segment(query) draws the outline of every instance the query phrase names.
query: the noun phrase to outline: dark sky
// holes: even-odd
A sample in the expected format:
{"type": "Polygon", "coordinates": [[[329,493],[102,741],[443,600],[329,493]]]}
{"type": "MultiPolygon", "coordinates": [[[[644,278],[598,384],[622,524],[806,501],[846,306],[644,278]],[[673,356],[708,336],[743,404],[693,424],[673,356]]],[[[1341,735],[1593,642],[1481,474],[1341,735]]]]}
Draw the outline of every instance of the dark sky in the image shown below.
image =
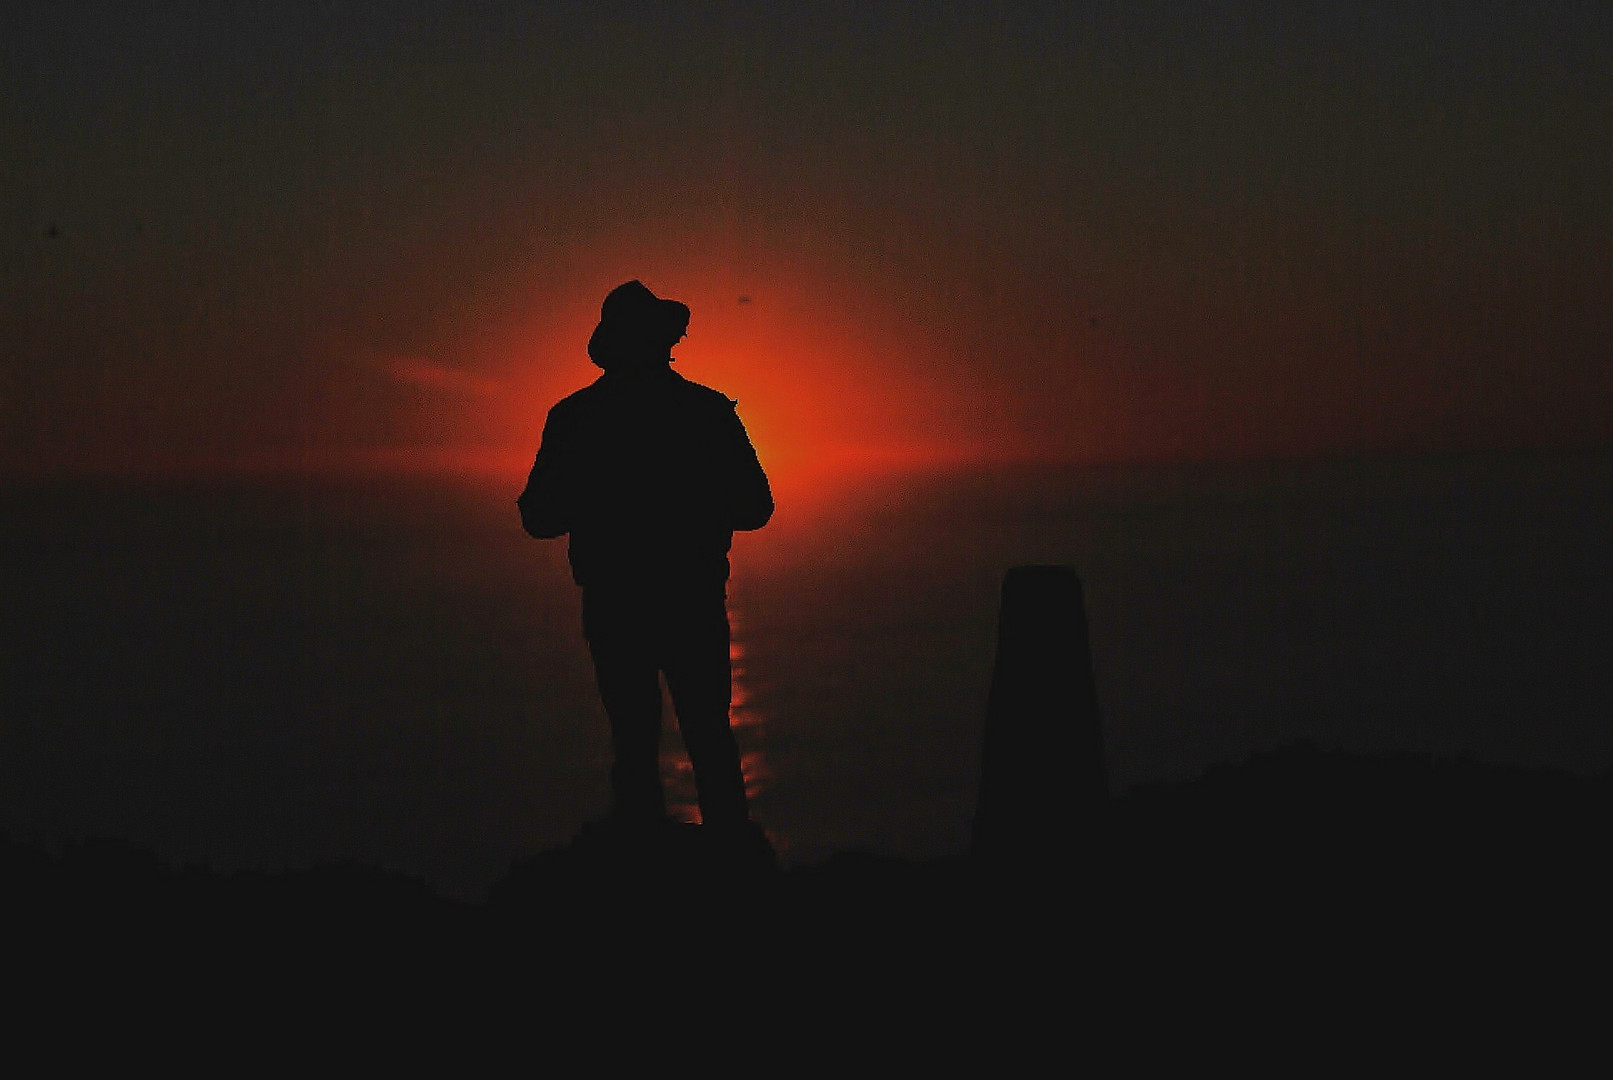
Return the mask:
{"type": "Polygon", "coordinates": [[[0,19],[0,219],[6,251],[0,325],[0,464],[11,470],[154,468],[529,455],[546,404],[594,375],[581,349],[605,290],[632,276],[691,304],[695,316],[678,360],[687,374],[733,392],[762,444],[783,457],[838,451],[1123,460],[1598,443],[1613,437],[1613,7],[1604,3],[1205,3],[1025,4],[208,3],[9,3],[0,19]]]}

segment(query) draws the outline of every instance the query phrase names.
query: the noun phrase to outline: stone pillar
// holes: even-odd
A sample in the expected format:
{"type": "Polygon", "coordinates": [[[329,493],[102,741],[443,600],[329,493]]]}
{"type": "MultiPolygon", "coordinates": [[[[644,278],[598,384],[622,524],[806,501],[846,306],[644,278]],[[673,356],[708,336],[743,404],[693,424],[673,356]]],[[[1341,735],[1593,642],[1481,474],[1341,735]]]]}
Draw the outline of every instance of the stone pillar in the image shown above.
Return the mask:
{"type": "Polygon", "coordinates": [[[988,699],[972,846],[973,854],[984,860],[1031,869],[1063,864],[1074,849],[1093,833],[1109,795],[1081,582],[1072,568],[1053,564],[1010,568],[1003,583],[995,664],[988,699]]]}

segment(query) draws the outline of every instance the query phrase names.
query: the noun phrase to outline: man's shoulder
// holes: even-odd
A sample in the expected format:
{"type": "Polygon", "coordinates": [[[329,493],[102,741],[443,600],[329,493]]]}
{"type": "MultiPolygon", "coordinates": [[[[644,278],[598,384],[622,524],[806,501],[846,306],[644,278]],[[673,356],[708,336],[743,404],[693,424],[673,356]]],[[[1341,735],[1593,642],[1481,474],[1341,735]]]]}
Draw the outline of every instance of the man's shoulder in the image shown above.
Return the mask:
{"type": "Polygon", "coordinates": [[[637,386],[603,377],[559,400],[549,410],[548,419],[549,425],[587,424],[591,418],[623,408],[641,408],[656,403],[685,414],[713,415],[732,414],[738,403],[720,391],[688,379],[675,372],[669,372],[664,382],[654,387],[637,386]],[[653,391],[646,397],[645,389],[653,391]]]}
{"type": "Polygon", "coordinates": [[[557,401],[550,409],[548,414],[551,419],[568,417],[595,407],[601,398],[599,380],[596,381],[569,394],[557,401]]]}
{"type": "Polygon", "coordinates": [[[737,405],[736,401],[720,391],[696,382],[674,372],[679,391],[691,401],[716,409],[731,410],[737,405]]]}

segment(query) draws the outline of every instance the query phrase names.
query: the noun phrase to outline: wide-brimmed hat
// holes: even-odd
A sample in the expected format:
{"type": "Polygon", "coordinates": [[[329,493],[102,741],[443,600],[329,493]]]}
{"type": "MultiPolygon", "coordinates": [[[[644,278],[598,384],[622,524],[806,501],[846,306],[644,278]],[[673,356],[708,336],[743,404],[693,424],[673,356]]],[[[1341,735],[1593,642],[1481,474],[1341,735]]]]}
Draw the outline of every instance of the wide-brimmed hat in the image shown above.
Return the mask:
{"type": "Polygon", "coordinates": [[[595,364],[604,367],[613,362],[646,358],[664,359],[668,349],[685,334],[690,318],[690,309],[681,302],[658,297],[640,281],[635,279],[618,286],[607,295],[601,306],[601,319],[588,341],[588,353],[595,364]]]}

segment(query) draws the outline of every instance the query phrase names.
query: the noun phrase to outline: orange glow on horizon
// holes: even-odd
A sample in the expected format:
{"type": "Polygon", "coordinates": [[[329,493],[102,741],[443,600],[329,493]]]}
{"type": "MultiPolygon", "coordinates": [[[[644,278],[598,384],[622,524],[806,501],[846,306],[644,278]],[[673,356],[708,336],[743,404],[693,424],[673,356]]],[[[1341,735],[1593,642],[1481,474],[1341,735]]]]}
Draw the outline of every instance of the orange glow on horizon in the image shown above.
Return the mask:
{"type": "Polygon", "coordinates": [[[497,372],[512,389],[485,426],[519,441],[507,456],[529,467],[545,412],[560,398],[599,377],[583,350],[605,293],[623,280],[636,276],[659,294],[688,304],[692,313],[688,336],[673,349],[674,371],[732,397],[780,500],[802,501],[873,473],[963,465],[1002,458],[1011,448],[989,446],[961,427],[959,418],[971,411],[956,386],[934,375],[942,348],[910,312],[882,308],[855,281],[854,268],[815,269],[809,260],[771,260],[747,273],[733,268],[747,261],[737,256],[725,263],[622,257],[591,251],[578,256],[565,297],[549,297],[549,317],[514,328],[489,346],[483,369],[497,372]]]}
{"type": "Polygon", "coordinates": [[[468,328],[435,350],[416,354],[323,358],[308,364],[353,373],[353,392],[294,445],[219,447],[211,453],[153,451],[95,458],[97,471],[172,477],[234,477],[378,475],[460,477],[518,487],[525,480],[549,407],[600,376],[584,352],[606,291],[634,276],[662,295],[681,300],[691,307],[689,334],[673,351],[676,372],[733,397],[781,504],[792,518],[819,499],[876,475],[1012,460],[1026,448],[980,438],[976,380],[959,380],[960,364],[914,310],[862,284],[884,279],[849,256],[757,258],[754,253],[689,257],[700,245],[688,237],[686,243],[664,240],[677,257],[647,257],[626,243],[590,242],[532,268],[531,306],[512,312],[479,311],[468,328]],[[400,386],[410,395],[393,438],[383,443],[346,443],[343,436],[365,430],[357,412],[368,398],[395,410],[400,386]]]}

